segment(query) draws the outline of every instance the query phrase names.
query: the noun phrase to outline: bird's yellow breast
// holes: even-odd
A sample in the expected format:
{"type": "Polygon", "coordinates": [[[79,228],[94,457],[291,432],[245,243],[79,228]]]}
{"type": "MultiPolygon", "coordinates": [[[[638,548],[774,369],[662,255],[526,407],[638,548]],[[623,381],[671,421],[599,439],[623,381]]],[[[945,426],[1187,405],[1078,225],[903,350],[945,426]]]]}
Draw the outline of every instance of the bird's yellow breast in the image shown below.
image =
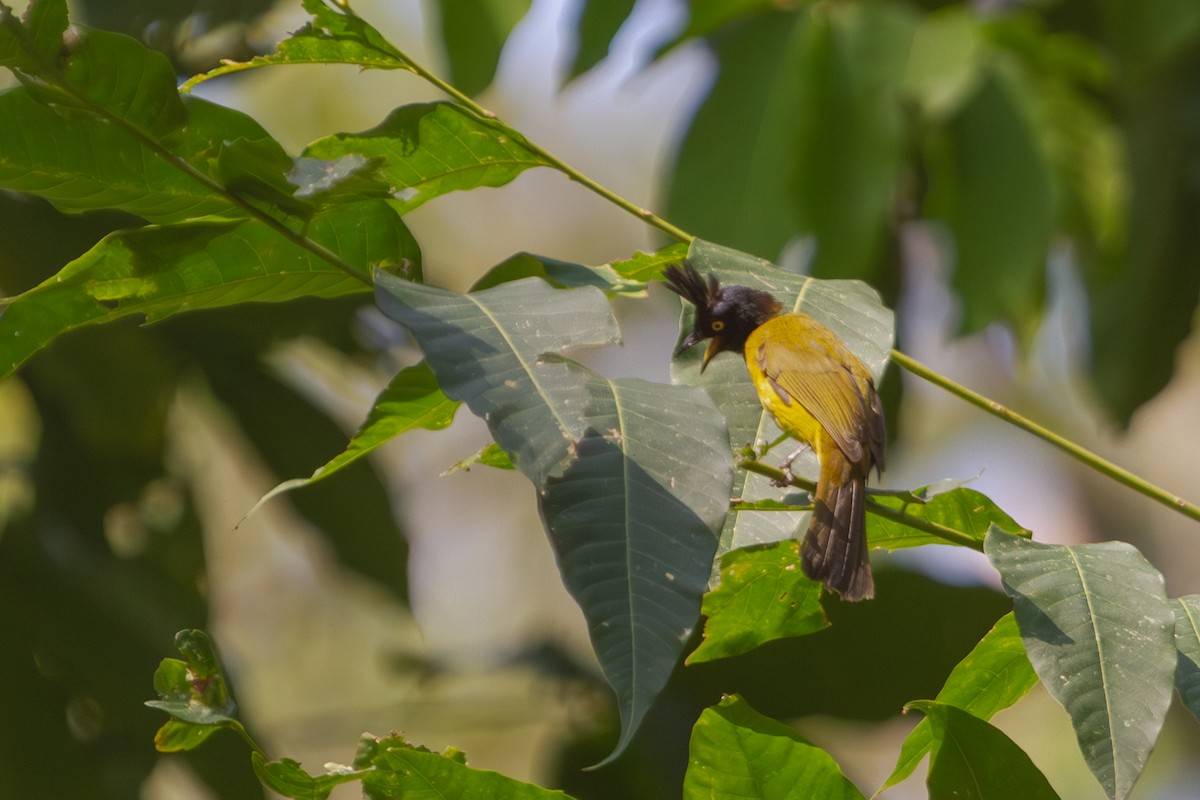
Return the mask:
{"type": "Polygon", "coordinates": [[[806,350],[811,347],[813,330],[804,322],[815,322],[806,316],[786,315],[769,320],[759,327],[748,337],[745,347],[746,363],[761,404],[773,416],[783,432],[816,448],[820,441],[827,438],[818,419],[764,370],[766,362],[762,349],[786,349],[793,355],[799,354],[802,359],[806,350]]]}

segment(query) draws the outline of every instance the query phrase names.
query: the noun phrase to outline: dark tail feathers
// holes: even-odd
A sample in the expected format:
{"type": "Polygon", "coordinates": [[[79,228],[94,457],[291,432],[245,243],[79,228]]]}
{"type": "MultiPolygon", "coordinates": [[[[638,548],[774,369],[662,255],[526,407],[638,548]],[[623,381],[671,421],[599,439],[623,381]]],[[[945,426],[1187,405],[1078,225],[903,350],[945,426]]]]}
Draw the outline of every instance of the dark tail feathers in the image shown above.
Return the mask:
{"type": "Polygon", "coordinates": [[[854,601],[873,598],[874,584],[868,554],[865,524],[865,477],[853,477],[845,483],[837,485],[830,481],[820,483],[817,488],[811,522],[801,548],[803,570],[807,576],[824,584],[839,593],[843,600],[854,601]]]}

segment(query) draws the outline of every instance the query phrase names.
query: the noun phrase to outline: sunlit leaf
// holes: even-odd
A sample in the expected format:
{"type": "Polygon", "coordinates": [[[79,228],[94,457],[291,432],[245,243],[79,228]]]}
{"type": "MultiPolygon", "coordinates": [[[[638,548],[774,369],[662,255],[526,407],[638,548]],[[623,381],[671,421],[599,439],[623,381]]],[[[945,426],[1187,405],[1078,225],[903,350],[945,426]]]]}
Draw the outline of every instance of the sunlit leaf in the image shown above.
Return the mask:
{"type": "Polygon", "coordinates": [[[834,760],[824,751],[806,741],[792,729],[757,712],[738,696],[726,696],[719,704],[704,710],[693,728],[689,751],[689,765],[684,781],[683,800],[711,800],[715,798],[740,798],[744,800],[802,800],[809,797],[827,800],[862,800],[863,795],[841,772],[834,760]]]}
{"type": "MultiPolygon", "coordinates": [[[[32,98],[25,89],[19,88],[0,94],[0,187],[43,197],[62,211],[73,213],[101,209],[120,209],[154,222],[167,223],[208,216],[243,218],[246,213],[233,205],[228,197],[195,179],[150,150],[141,141],[114,126],[95,121],[79,120],[69,126],[59,113],[32,98]]],[[[259,124],[245,114],[196,98],[187,98],[187,124],[168,138],[169,150],[202,173],[219,181],[218,168],[223,152],[239,142],[274,148],[284,158],[282,149],[259,124]]]]}
{"type": "Polygon", "coordinates": [[[380,175],[390,183],[399,213],[405,214],[437,196],[453,191],[503,186],[527,168],[550,165],[544,158],[528,147],[520,134],[499,123],[479,117],[460,105],[442,102],[405,105],[396,109],[377,127],[358,133],[342,133],[316,140],[305,149],[304,156],[328,160],[355,153],[382,160],[380,175]]]}
{"type": "Polygon", "coordinates": [[[1014,612],[1029,659],[1047,689],[1069,712],[1084,758],[1110,798],[1126,798],[1159,734],[1171,697],[1176,666],[1175,619],[1161,576],[1132,545],[1118,542],[1064,546],[1042,544],[993,530],[986,539],[986,551],[1014,602],[1014,612]]]}
{"type": "Polygon", "coordinates": [[[203,74],[195,76],[183,84],[181,91],[187,92],[204,81],[234,72],[275,65],[325,63],[352,64],[363,68],[412,70],[411,66],[396,49],[374,28],[351,11],[348,5],[324,3],[320,0],[303,0],[303,7],[314,19],[289,37],[282,40],[273,54],[256,57],[248,62],[230,62],[203,74]]]}
{"type": "Polygon", "coordinates": [[[315,777],[303,770],[298,762],[289,758],[269,762],[261,753],[254,752],[251,757],[254,770],[261,782],[273,791],[285,797],[297,800],[326,800],[337,785],[359,780],[363,777],[363,773],[355,770],[336,771],[315,777]]]}
{"type": "Polygon", "coordinates": [[[433,374],[425,364],[421,363],[398,372],[376,399],[365,421],[352,438],[344,451],[316,470],[310,477],[285,481],[264,495],[252,511],[281,493],[306,486],[330,476],[362,458],[392,439],[408,431],[417,429],[440,430],[450,425],[460,404],[446,397],[439,388],[433,374]]]}
{"type": "Polygon", "coordinates": [[[820,584],[806,577],[800,567],[799,541],[787,540],[775,544],[731,551],[721,556],[720,584],[704,596],[702,612],[706,618],[703,643],[687,658],[688,665],[746,653],[766,642],[781,638],[807,635],[829,626],[820,600],[821,590],[820,584]]]}
{"type": "Polygon", "coordinates": [[[231,697],[211,640],[202,630],[181,630],[175,637],[176,646],[186,660],[164,659],[154,674],[154,686],[161,699],[144,703],[174,717],[161,727],[155,738],[156,747],[162,752],[177,752],[196,748],[219,729],[240,726],[235,718],[236,708],[231,697]]]}
{"type": "MultiPolygon", "coordinates": [[[[991,500],[980,492],[964,487],[960,487],[931,496],[925,503],[913,503],[894,496],[876,495],[870,497],[871,503],[894,509],[914,518],[930,521],[967,535],[980,543],[984,541],[990,526],[994,525],[1007,533],[1028,538],[1032,535],[1030,531],[1020,526],[991,500]]],[[[871,546],[891,550],[920,546],[933,543],[946,545],[946,540],[896,521],[868,513],[867,524],[871,546]]]]}
{"type": "Polygon", "coordinates": [[[480,465],[499,469],[512,470],[515,466],[506,452],[496,442],[491,442],[472,455],[450,466],[443,474],[446,475],[461,471],[469,471],[473,466],[480,465]]]}
{"type": "Polygon", "coordinates": [[[485,798],[497,800],[569,800],[569,796],[560,791],[544,789],[491,771],[473,769],[467,766],[465,755],[452,748],[440,755],[425,748],[409,744],[397,735],[383,740],[364,735],[353,766],[362,772],[363,793],[366,800],[410,800],[417,798],[485,798]]]}
{"type": "Polygon", "coordinates": [[[927,782],[930,800],[947,800],[963,798],[977,798],[981,800],[1007,800],[1018,797],[1033,800],[1057,800],[1058,796],[1043,775],[1024,752],[1003,733],[986,722],[952,705],[931,701],[915,701],[906,707],[925,713],[931,735],[931,759],[927,782]]]}
{"type": "MultiPolygon", "coordinates": [[[[302,297],[332,297],[365,290],[366,285],[255,220],[240,222],[204,221],[167,226],[154,226],[112,234],[44,283],[14,298],[0,319],[0,369],[5,375],[55,337],[82,326],[107,322],[132,314],[143,314],[150,323],[180,312],[250,302],[277,302],[302,297]]],[[[386,202],[334,206],[312,218],[306,232],[310,238],[334,251],[345,261],[367,273],[373,266],[391,264],[398,256],[419,271],[420,254],[414,239],[386,202]]]]}
{"type": "MultiPolygon", "coordinates": [[[[953,670],[935,699],[939,702],[961,709],[983,720],[989,719],[997,712],[1010,706],[1027,693],[1038,680],[1026,654],[1013,614],[1009,613],[1002,617],[953,670]]],[[[905,739],[895,768],[882,788],[893,786],[908,777],[928,752],[933,740],[928,719],[921,721],[905,739]]]]}

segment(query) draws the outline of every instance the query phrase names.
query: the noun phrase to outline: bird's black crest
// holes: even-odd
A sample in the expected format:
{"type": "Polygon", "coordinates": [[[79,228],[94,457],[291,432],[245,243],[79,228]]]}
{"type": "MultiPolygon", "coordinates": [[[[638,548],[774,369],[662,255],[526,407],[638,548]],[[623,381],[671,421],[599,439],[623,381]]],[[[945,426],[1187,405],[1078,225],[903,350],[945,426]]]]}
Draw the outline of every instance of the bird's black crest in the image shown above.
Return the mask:
{"type": "Polygon", "coordinates": [[[685,261],[682,266],[670,265],[664,271],[664,276],[670,289],[693,304],[698,308],[709,308],[716,302],[720,294],[720,285],[718,279],[710,273],[706,281],[690,262],[685,261]]]}

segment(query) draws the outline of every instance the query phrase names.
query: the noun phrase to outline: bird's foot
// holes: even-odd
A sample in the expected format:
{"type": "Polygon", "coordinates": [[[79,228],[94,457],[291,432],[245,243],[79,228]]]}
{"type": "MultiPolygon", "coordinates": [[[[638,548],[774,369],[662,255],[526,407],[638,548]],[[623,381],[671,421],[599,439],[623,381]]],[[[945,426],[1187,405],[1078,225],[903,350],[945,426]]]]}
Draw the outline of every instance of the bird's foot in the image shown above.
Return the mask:
{"type": "Polygon", "coordinates": [[[795,477],[791,468],[793,461],[809,448],[808,443],[801,443],[794,451],[790,453],[780,467],[785,477],[784,481],[773,480],[772,484],[778,487],[784,487],[793,484],[795,477]]]}

